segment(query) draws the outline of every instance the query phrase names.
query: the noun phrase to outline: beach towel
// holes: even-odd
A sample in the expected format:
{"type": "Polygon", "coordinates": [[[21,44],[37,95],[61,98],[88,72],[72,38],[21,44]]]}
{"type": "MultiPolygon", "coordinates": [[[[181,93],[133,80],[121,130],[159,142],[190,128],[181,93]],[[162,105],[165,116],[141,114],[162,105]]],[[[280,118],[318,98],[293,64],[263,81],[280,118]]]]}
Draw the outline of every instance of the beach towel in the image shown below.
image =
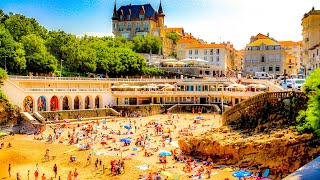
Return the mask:
{"type": "Polygon", "coordinates": [[[136,168],[143,170],[145,170],[149,169],[149,165],[143,165],[141,166],[136,166],[136,168]]]}

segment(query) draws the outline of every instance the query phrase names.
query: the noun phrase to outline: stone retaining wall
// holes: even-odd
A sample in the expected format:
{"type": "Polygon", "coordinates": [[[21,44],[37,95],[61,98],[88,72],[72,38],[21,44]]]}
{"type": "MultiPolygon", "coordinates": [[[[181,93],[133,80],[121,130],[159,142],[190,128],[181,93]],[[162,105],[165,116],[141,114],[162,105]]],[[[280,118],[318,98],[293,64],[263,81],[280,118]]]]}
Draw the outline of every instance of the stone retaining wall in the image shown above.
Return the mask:
{"type": "Polygon", "coordinates": [[[126,113],[135,113],[139,114],[143,116],[146,116],[158,114],[165,113],[167,109],[171,107],[173,105],[164,105],[160,104],[158,105],[139,105],[133,106],[135,105],[125,106],[113,106],[113,110],[114,109],[119,112],[122,112],[122,114],[124,117],[126,113]]]}
{"type": "Polygon", "coordinates": [[[56,111],[52,111],[40,112],[38,113],[46,119],[48,118],[52,121],[55,116],[59,116],[59,119],[76,119],[79,114],[82,118],[105,117],[108,116],[115,116],[117,115],[115,111],[114,112],[111,108],[107,108],[105,109],[96,109],[78,110],[74,110],[56,111]]]}

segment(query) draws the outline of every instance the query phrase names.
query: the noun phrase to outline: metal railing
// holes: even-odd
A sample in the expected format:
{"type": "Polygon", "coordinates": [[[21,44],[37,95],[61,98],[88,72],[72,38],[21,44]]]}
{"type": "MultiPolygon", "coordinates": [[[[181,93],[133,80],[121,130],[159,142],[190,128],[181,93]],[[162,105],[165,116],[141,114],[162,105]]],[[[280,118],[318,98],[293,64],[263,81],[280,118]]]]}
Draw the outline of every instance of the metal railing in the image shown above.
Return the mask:
{"type": "Polygon", "coordinates": [[[255,92],[247,91],[249,92],[230,91],[112,91],[112,94],[116,96],[132,96],[132,95],[136,96],[155,95],[170,95],[189,96],[235,96],[248,97],[255,96],[255,95],[263,93],[264,92],[255,92]]]}
{"type": "Polygon", "coordinates": [[[106,92],[110,91],[110,89],[102,88],[25,88],[24,90],[27,92],[49,92],[47,91],[52,92],[106,92]]]}

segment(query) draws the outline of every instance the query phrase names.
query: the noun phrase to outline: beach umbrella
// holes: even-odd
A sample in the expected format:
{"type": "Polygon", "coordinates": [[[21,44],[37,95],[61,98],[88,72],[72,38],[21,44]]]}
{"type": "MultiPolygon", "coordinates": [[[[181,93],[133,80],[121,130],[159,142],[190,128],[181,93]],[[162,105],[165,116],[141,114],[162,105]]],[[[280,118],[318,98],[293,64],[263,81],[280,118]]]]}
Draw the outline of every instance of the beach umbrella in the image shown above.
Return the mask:
{"type": "Polygon", "coordinates": [[[171,156],[171,152],[163,150],[160,150],[159,152],[160,156],[171,156]]]}
{"type": "Polygon", "coordinates": [[[177,62],[178,60],[171,58],[167,59],[162,60],[162,62],[177,62]]]}
{"type": "Polygon", "coordinates": [[[197,120],[204,119],[204,117],[202,116],[196,116],[195,119],[197,120]]]}
{"type": "Polygon", "coordinates": [[[93,155],[96,153],[92,151],[91,150],[90,154],[93,155]]]}
{"type": "Polygon", "coordinates": [[[2,132],[0,132],[0,136],[6,136],[7,134],[8,133],[2,132]]]}
{"type": "Polygon", "coordinates": [[[117,88],[117,86],[113,86],[110,88],[117,88]]]}
{"type": "Polygon", "coordinates": [[[243,178],[248,177],[252,175],[252,173],[244,170],[240,170],[240,171],[233,172],[232,175],[234,177],[236,177],[240,179],[243,178]]]}
{"type": "Polygon", "coordinates": [[[160,174],[171,178],[173,177],[172,174],[166,171],[161,171],[160,174]]]}
{"type": "Polygon", "coordinates": [[[131,128],[131,126],[127,125],[125,125],[124,128],[130,130],[131,128]]]}
{"type": "Polygon", "coordinates": [[[131,139],[127,138],[123,138],[119,141],[126,143],[129,143],[127,144],[131,143],[131,139]]]}

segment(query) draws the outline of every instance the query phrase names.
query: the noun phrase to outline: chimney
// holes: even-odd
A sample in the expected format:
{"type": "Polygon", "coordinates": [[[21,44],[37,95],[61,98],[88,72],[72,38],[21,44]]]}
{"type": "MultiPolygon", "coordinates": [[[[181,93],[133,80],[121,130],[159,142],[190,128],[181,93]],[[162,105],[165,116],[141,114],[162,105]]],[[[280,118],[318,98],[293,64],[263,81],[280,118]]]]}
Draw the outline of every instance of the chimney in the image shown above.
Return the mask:
{"type": "Polygon", "coordinates": [[[256,40],[257,39],[253,36],[251,36],[250,41],[250,43],[256,40]]]}
{"type": "Polygon", "coordinates": [[[268,38],[269,36],[269,31],[267,34],[268,38]]]}

